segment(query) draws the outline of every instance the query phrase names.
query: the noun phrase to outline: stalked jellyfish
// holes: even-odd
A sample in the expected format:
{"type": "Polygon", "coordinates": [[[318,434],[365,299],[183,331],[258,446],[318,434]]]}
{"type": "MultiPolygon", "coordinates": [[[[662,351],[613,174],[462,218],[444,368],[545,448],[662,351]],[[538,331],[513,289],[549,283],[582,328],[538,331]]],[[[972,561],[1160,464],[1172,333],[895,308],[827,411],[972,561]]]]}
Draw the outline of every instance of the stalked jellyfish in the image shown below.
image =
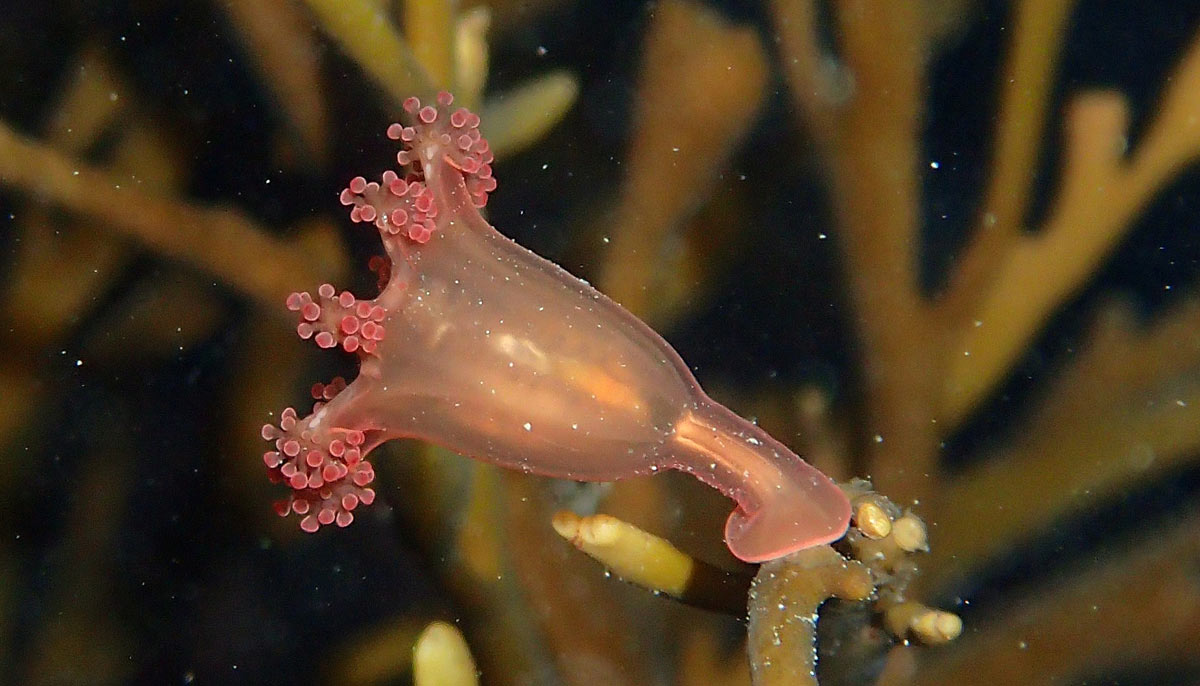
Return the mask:
{"type": "Polygon", "coordinates": [[[296,513],[306,532],[327,524],[349,525],[355,509],[374,500],[369,452],[387,439],[413,436],[504,467],[565,479],[602,482],[674,468],[691,474],[738,502],[724,529],[726,542],[737,558],[757,563],[838,539],[847,529],[851,509],[844,493],[829,479],[759,428],[707,397],[674,349],[644,323],[584,282],[498,233],[478,212],[495,186],[487,141],[478,133],[479,117],[464,108],[451,109],[452,96],[441,93],[436,106],[423,106],[413,97],[404,103],[412,125],[393,124],[386,133],[403,146],[396,159],[407,172],[386,171],[378,183],[357,176],[340,195],[353,220],[377,226],[388,257],[373,264],[380,273],[381,293],[367,301],[325,283],[314,295],[295,292],[286,303],[299,317],[298,334],[325,348],[339,347],[360,357],[360,374],[350,385],[339,379],[313,388],[316,406],[302,419],[289,407],[262,435],[276,446],[263,457],[272,477],[293,490],[276,508],[282,514],[296,513]]]}

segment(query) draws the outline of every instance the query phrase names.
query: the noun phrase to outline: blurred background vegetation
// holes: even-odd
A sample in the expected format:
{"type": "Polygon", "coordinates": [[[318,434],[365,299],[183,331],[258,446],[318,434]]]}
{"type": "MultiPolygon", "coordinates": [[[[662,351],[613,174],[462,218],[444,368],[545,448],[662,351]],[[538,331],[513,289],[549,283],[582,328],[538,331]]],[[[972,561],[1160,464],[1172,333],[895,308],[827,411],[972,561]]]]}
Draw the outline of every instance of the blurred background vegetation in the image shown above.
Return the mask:
{"type": "Polygon", "coordinates": [[[272,513],[258,428],[284,405],[303,403],[311,381],[354,372],[354,363],[295,341],[282,297],[330,280],[370,295],[377,238],[344,220],[336,193],[352,175],[379,173],[394,154],[383,133],[402,97],[447,87],[481,114],[498,159],[489,218],[502,232],[611,294],[665,335],[712,394],[841,480],[860,475],[928,521],[931,553],[922,560],[922,599],[961,614],[966,632],[952,645],[912,650],[885,638],[858,671],[822,675],[822,683],[953,684],[1200,684],[1200,304],[1196,289],[1200,251],[1200,2],[1170,0],[670,1],[133,0],[0,2],[0,683],[409,683],[413,642],[434,619],[460,628],[487,684],[749,684],[744,623],[624,585],[561,539],[550,525],[555,510],[614,513],[737,575],[747,574],[720,543],[729,502],[684,476],[582,486],[503,472],[429,446],[390,444],[378,458],[380,500],[351,527],[308,536],[272,513]]]}

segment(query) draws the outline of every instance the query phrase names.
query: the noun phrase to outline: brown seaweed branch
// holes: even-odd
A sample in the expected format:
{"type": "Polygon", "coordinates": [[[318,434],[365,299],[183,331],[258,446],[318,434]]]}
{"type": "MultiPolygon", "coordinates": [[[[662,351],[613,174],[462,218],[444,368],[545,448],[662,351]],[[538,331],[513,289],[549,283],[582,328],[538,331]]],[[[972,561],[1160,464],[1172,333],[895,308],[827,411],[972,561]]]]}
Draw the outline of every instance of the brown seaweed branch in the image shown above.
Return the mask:
{"type": "Polygon", "coordinates": [[[0,182],[24,190],[40,202],[61,207],[94,220],[97,224],[166,256],[206,272],[261,303],[277,303],[306,279],[325,280],[345,269],[346,259],[331,223],[314,227],[289,242],[272,236],[254,224],[245,214],[233,209],[210,208],[169,198],[143,188],[142,182],[136,175],[124,175],[74,159],[0,124],[0,182]],[[272,257],[266,261],[258,259],[264,255],[272,257]]]}

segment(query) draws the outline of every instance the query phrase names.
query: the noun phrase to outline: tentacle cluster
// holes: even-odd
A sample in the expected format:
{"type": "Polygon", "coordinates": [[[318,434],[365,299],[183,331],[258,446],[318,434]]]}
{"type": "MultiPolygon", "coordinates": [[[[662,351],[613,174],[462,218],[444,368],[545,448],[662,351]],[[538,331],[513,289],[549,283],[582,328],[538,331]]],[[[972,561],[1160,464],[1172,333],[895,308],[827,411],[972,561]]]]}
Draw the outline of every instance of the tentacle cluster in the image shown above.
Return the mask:
{"type": "Polygon", "coordinates": [[[385,241],[391,236],[404,236],[417,243],[426,243],[434,231],[437,211],[432,192],[415,174],[402,179],[395,171],[389,170],[382,175],[381,182],[369,182],[362,176],[354,177],[347,188],[342,191],[340,200],[343,205],[352,206],[350,217],[355,222],[372,223],[378,228],[385,241]]]}
{"type": "Polygon", "coordinates": [[[394,122],[387,130],[388,137],[402,142],[404,147],[397,155],[397,161],[402,165],[410,166],[418,174],[422,174],[421,159],[441,159],[462,173],[468,191],[476,207],[485,207],[490,192],[496,188],[496,182],[492,174],[491,164],[493,156],[488,143],[479,131],[480,117],[469,110],[461,107],[446,115],[454,97],[445,91],[437,95],[437,107],[429,105],[422,106],[418,98],[410,97],[403,103],[404,108],[413,118],[413,124],[407,127],[394,122]]]}
{"type": "Polygon", "coordinates": [[[374,480],[374,469],[364,458],[361,449],[366,437],[362,431],[350,430],[342,432],[341,437],[322,442],[323,432],[315,431],[312,425],[324,404],[346,388],[345,380],[338,376],[329,384],[315,384],[312,395],[318,400],[311,415],[303,419],[299,418],[294,408],[288,407],[282,413],[278,425],[266,424],[262,429],[263,439],[274,442],[275,449],[264,453],[263,458],[272,482],[286,484],[293,490],[289,497],[276,503],[275,510],[281,517],[293,513],[301,517],[300,527],[305,531],[314,532],[322,526],[335,523],[344,528],[354,520],[353,511],[360,505],[370,505],[375,497],[375,491],[367,486],[374,480]]]}
{"type": "Polygon", "coordinates": [[[385,330],[382,323],[385,316],[384,308],[369,301],[358,299],[348,291],[337,292],[331,284],[323,284],[318,290],[318,297],[314,299],[309,292],[293,292],[286,301],[288,309],[298,313],[300,320],[297,326],[297,333],[304,340],[313,339],[320,348],[332,348],[340,345],[346,352],[374,353],[378,342],[384,339],[385,330]]]}
{"type": "Polygon", "coordinates": [[[479,130],[480,117],[464,107],[447,113],[454,97],[443,91],[437,98],[437,106],[423,106],[416,97],[404,101],[404,108],[412,117],[412,125],[393,123],[387,130],[388,138],[402,142],[402,148],[397,154],[397,162],[410,170],[404,177],[392,170],[385,171],[379,182],[356,176],[341,193],[340,200],[343,205],[351,207],[350,217],[355,222],[372,223],[379,229],[385,242],[393,236],[403,236],[417,243],[426,243],[434,232],[437,208],[431,189],[426,186],[423,162],[439,159],[461,172],[470,197],[477,208],[485,206],[490,192],[497,187],[491,168],[493,156],[488,143],[479,130]]]}

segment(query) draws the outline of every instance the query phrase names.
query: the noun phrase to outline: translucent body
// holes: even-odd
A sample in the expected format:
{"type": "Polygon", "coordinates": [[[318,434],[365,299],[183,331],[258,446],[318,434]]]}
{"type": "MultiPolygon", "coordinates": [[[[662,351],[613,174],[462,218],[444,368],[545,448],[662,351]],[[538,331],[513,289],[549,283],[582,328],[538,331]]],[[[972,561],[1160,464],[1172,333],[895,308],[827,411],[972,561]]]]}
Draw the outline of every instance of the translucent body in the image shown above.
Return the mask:
{"type": "MultiPolygon", "coordinates": [[[[837,486],[774,439],[706,396],[675,351],[644,323],[583,282],[496,232],[479,214],[479,179],[461,169],[476,166],[446,154],[437,124],[449,128],[446,114],[423,122],[433,131],[408,132],[414,152],[405,157],[421,170],[421,189],[386,176],[382,189],[357,181],[343,197],[363,222],[378,219],[391,262],[386,286],[370,304],[324,289],[316,318],[307,293],[289,304],[302,313],[301,335],[318,331],[318,344],[352,349],[362,357],[360,376],[344,390],[323,391],[327,401],[285,431],[263,431],[280,449],[267,455],[267,464],[277,471],[289,456],[314,470],[337,460],[327,447],[340,439],[363,455],[388,438],[417,437],[505,467],[566,479],[605,481],[667,469],[685,470],[738,502],[724,533],[733,554],[754,563],[840,538],[849,522],[849,503],[837,486]],[[395,214],[396,207],[428,207],[427,196],[435,206],[421,217],[416,240],[390,226],[388,217],[412,222],[395,214]],[[364,337],[361,328],[368,321],[381,328],[364,337]],[[387,194],[389,184],[406,192],[387,194]]],[[[326,468],[317,485],[293,475],[289,481],[304,503],[280,508],[306,515],[333,507],[318,523],[349,523],[349,512],[368,490],[363,483],[338,489],[340,469],[326,468]]],[[[357,454],[349,464],[351,475],[362,468],[357,454]]]]}

